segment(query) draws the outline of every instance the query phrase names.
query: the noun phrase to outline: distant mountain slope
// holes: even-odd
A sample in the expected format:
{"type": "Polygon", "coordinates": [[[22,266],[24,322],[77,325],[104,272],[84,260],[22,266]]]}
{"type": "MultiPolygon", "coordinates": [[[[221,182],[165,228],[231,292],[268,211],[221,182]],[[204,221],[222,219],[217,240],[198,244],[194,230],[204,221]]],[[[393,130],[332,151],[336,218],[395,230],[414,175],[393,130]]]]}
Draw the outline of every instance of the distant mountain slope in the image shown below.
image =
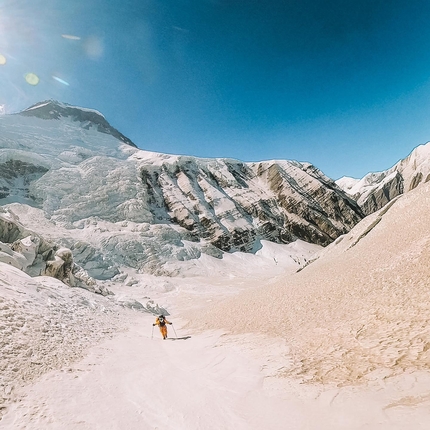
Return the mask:
{"type": "Polygon", "coordinates": [[[310,164],[287,161],[271,161],[256,163],[243,163],[237,160],[219,159],[204,159],[140,152],[132,156],[138,163],[146,204],[152,215],[150,222],[165,221],[177,224],[189,231],[196,238],[209,239],[215,246],[225,251],[238,250],[248,252],[253,250],[256,240],[265,239],[280,243],[287,243],[299,239],[325,246],[361,219],[361,213],[352,199],[347,198],[333,182],[310,164]]]}
{"type": "Polygon", "coordinates": [[[421,145],[414,149],[405,159],[401,160],[391,168],[382,172],[370,173],[365,176],[360,180],[346,177],[340,179],[335,182],[343,189],[354,198],[366,214],[370,214],[381,208],[392,199],[401,194],[411,190],[421,183],[429,182],[430,176],[430,142],[425,145],[421,145]]]}
{"type": "MultiPolygon", "coordinates": [[[[82,255],[99,252],[114,259],[117,264],[125,264],[151,271],[161,270],[167,261],[197,258],[202,252],[219,257],[225,252],[241,251],[256,252],[262,239],[278,243],[289,243],[298,239],[325,246],[349,230],[362,219],[363,213],[353,199],[311,164],[292,161],[271,161],[248,163],[226,159],[203,159],[154,153],[140,150],[109,125],[101,114],[96,111],[75,107],[52,101],[37,104],[18,114],[0,117],[0,204],[19,202],[40,208],[50,221],[69,230],[85,228],[91,231],[92,245],[79,245],[82,255]]],[[[63,238],[64,243],[75,252],[73,240],[63,238]]]]}

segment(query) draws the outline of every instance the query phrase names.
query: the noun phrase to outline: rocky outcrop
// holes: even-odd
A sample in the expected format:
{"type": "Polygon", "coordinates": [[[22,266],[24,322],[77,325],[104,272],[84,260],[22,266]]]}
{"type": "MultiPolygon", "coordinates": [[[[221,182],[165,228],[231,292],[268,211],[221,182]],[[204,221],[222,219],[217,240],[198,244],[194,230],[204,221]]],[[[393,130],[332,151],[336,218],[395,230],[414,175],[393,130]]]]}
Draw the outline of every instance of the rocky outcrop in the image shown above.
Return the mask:
{"type": "Polygon", "coordinates": [[[357,200],[360,200],[361,206],[365,214],[367,215],[375,212],[383,207],[392,200],[404,192],[404,180],[402,175],[398,172],[393,172],[394,174],[390,175],[387,180],[384,181],[372,190],[366,197],[362,202],[360,199],[360,195],[356,196],[357,200]]]}

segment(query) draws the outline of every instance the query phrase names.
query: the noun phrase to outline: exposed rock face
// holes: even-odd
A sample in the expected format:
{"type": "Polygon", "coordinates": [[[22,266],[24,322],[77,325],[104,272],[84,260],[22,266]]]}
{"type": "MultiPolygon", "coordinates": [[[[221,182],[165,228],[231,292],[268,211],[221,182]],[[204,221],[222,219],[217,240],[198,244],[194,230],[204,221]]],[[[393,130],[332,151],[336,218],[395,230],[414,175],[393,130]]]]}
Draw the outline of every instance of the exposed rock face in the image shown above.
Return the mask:
{"type": "MultiPolygon", "coordinates": [[[[367,197],[362,203],[361,206],[365,214],[370,214],[380,209],[393,199],[403,193],[404,189],[404,181],[403,176],[397,171],[390,175],[388,179],[381,182],[380,186],[377,186],[367,197]]],[[[360,195],[356,195],[357,201],[360,197],[360,195]]]]}
{"type": "Polygon", "coordinates": [[[54,277],[70,285],[71,280],[71,276],[73,264],[73,254],[69,249],[65,248],[61,248],[56,251],[53,260],[47,261],[45,271],[44,269],[44,274],[49,276],[54,277]]]}
{"type": "Polygon", "coordinates": [[[286,161],[277,162],[245,163],[233,160],[204,160],[187,157],[160,156],[159,162],[149,159],[140,162],[140,175],[144,191],[145,204],[152,216],[151,222],[173,222],[188,231],[195,240],[204,239],[223,251],[253,251],[257,239],[265,239],[280,243],[288,243],[298,239],[325,246],[341,234],[345,233],[362,218],[363,214],[354,201],[346,196],[333,182],[312,165],[286,161]]]}
{"type": "Polygon", "coordinates": [[[412,190],[422,183],[430,181],[430,142],[425,145],[421,145],[414,149],[409,156],[395,164],[393,167],[385,171],[376,173],[370,173],[359,180],[354,180],[351,178],[342,178],[335,182],[355,199],[366,215],[370,214],[378,210],[384,206],[390,201],[399,195],[412,190]]]}

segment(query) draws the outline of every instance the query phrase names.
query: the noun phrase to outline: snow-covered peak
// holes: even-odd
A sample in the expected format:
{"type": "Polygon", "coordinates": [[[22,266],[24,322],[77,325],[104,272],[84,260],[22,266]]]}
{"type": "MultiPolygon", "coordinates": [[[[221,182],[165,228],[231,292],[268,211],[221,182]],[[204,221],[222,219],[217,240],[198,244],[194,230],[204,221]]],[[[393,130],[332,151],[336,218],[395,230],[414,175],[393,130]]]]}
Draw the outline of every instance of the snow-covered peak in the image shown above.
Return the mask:
{"type": "Polygon", "coordinates": [[[90,114],[94,114],[99,116],[105,119],[104,115],[100,112],[94,109],[85,108],[71,105],[53,100],[48,100],[46,101],[39,102],[20,112],[20,114],[27,115],[37,116],[43,119],[57,119],[61,116],[72,116],[75,111],[79,111],[86,112],[90,114]]]}
{"type": "Polygon", "coordinates": [[[344,176],[339,179],[335,181],[338,186],[345,191],[353,196],[353,192],[350,191],[357,185],[357,184],[360,180],[355,178],[344,176]]]}
{"type": "Polygon", "coordinates": [[[181,261],[197,258],[203,253],[220,258],[224,252],[255,252],[262,240],[285,244],[300,240],[325,245],[346,232],[362,218],[362,211],[343,191],[311,164],[285,160],[247,163],[238,160],[217,158],[211,159],[144,151],[118,141],[104,117],[95,112],[52,101],[46,101],[33,106],[20,114],[0,116],[0,204],[20,202],[39,208],[54,223],[75,232],[63,245],[71,249],[78,258],[75,248],[86,249],[87,245],[76,245],[77,230],[86,229],[96,232],[92,246],[100,248],[106,257],[114,250],[116,262],[154,273],[165,268],[164,263],[173,259],[181,261]]]}
{"type": "Polygon", "coordinates": [[[97,110],[74,106],[53,100],[49,100],[40,102],[18,113],[17,115],[35,117],[46,120],[58,120],[62,118],[70,118],[72,121],[81,123],[81,127],[86,129],[95,128],[97,131],[111,135],[123,142],[131,146],[136,147],[136,145],[129,139],[109,124],[104,115],[97,110]]]}
{"type": "Polygon", "coordinates": [[[430,141],[424,145],[420,145],[413,150],[407,157],[399,161],[392,168],[379,172],[373,172],[369,173],[359,180],[351,178],[344,177],[336,181],[337,185],[353,197],[365,212],[367,215],[381,208],[387,203],[398,195],[411,190],[421,184],[429,181],[430,177],[430,141]]]}

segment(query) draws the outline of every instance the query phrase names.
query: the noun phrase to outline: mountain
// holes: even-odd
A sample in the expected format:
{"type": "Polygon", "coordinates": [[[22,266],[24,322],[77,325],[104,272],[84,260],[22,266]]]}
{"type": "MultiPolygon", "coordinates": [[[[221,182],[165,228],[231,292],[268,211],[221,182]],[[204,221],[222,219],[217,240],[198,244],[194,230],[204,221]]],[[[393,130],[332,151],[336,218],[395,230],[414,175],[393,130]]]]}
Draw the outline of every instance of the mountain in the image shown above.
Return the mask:
{"type": "Polygon", "coordinates": [[[373,173],[369,173],[360,180],[348,177],[344,177],[336,181],[337,185],[350,194],[363,210],[365,214],[370,214],[381,208],[391,200],[399,195],[412,190],[421,183],[429,182],[430,176],[430,142],[425,145],[421,145],[414,149],[406,158],[401,160],[389,169],[381,172],[373,173]]]}
{"type": "Polygon", "coordinates": [[[79,122],[81,127],[88,130],[93,127],[99,132],[108,134],[129,145],[136,147],[136,145],[129,139],[108,123],[103,114],[95,110],[78,107],[52,100],[47,100],[33,105],[17,114],[20,115],[30,117],[34,117],[47,120],[65,118],[70,118],[75,122],[79,122]]]}
{"type": "Polygon", "coordinates": [[[18,114],[0,116],[0,204],[12,204],[12,209],[28,227],[35,231],[45,223],[51,239],[72,250],[77,262],[94,277],[105,279],[118,272],[117,266],[124,265],[151,273],[177,273],[177,268],[170,263],[199,258],[202,253],[219,258],[226,252],[257,252],[264,240],[286,245],[298,239],[325,246],[349,230],[365,216],[356,202],[312,164],[293,161],[271,161],[247,163],[229,159],[204,159],[155,153],[141,150],[107,123],[103,115],[93,110],[75,107],[52,101],[47,101],[35,105],[18,114]],[[26,203],[24,207],[15,203],[26,203]]]}

